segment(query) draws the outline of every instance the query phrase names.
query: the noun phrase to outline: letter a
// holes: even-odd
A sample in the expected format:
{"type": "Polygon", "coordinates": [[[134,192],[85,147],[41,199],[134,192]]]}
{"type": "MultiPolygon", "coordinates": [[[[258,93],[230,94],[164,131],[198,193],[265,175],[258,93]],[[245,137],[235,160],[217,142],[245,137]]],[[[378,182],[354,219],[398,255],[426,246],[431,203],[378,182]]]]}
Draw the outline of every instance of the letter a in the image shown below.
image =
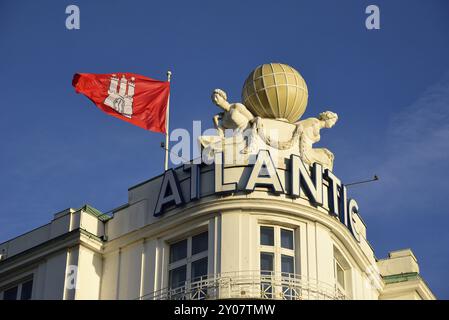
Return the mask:
{"type": "Polygon", "coordinates": [[[247,191],[254,191],[256,186],[261,186],[268,187],[272,189],[273,193],[278,194],[283,193],[284,191],[276,169],[272,159],[268,150],[260,150],[250,176],[247,182],[245,189],[247,191]]]}
{"type": "Polygon", "coordinates": [[[380,29],[380,10],[378,6],[374,5],[370,5],[366,8],[365,12],[366,14],[370,14],[366,19],[365,24],[367,29],[369,30],[376,29],[380,29]]]}
{"type": "Polygon", "coordinates": [[[74,5],[69,5],[68,7],[67,5],[65,12],[66,14],[70,14],[66,19],[65,25],[68,30],[76,29],[80,29],[80,11],[78,6],[74,5]]]}
{"type": "Polygon", "coordinates": [[[158,216],[162,214],[164,206],[171,204],[175,204],[177,206],[185,203],[182,194],[180,186],[176,174],[173,169],[171,169],[166,171],[163,177],[162,183],[155,210],[154,212],[154,216],[158,216]]]}

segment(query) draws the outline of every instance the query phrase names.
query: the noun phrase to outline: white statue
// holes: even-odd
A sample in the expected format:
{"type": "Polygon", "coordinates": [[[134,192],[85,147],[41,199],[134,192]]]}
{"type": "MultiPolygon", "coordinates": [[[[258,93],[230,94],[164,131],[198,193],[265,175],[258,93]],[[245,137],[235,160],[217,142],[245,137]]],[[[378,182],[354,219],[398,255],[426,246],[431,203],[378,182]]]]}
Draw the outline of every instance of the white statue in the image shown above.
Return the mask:
{"type": "Polygon", "coordinates": [[[256,119],[242,103],[228,103],[226,93],[220,89],[215,89],[212,94],[212,101],[224,111],[217,114],[213,117],[213,122],[219,136],[203,136],[199,137],[199,141],[203,148],[206,159],[213,159],[214,155],[214,152],[221,151],[225,148],[231,148],[235,149],[235,145],[240,145],[244,142],[243,131],[250,128],[250,124],[256,119]],[[225,138],[225,130],[232,130],[232,137],[225,138]]]}
{"type": "Polygon", "coordinates": [[[312,165],[316,162],[322,165],[324,169],[328,169],[332,171],[333,167],[334,156],[332,152],[325,148],[313,148],[312,145],[320,140],[320,130],[323,128],[330,128],[334,126],[338,119],[338,115],[330,111],[319,113],[319,118],[310,118],[296,122],[296,124],[299,128],[300,134],[299,143],[301,158],[305,164],[312,165]]]}
{"type": "Polygon", "coordinates": [[[211,136],[200,136],[198,140],[203,148],[202,153],[203,159],[214,159],[214,152],[221,152],[237,163],[237,160],[248,161],[261,150],[269,150],[278,160],[282,161],[294,154],[299,154],[303,162],[309,167],[318,162],[325,169],[333,170],[334,154],[326,148],[313,148],[314,144],[320,141],[320,129],[333,127],[338,119],[337,114],[329,111],[320,113],[319,118],[298,119],[306,110],[308,95],[307,87],[304,80],[298,72],[289,66],[278,64],[269,64],[259,67],[251,73],[244,85],[242,96],[244,103],[229,103],[225,92],[220,89],[215,89],[212,94],[212,101],[223,110],[213,117],[213,122],[218,134],[211,136]],[[274,91],[278,98],[271,101],[266,99],[267,90],[274,91]],[[275,78],[274,84],[270,82],[258,81],[264,75],[275,78]],[[288,89],[285,95],[285,85],[288,89]],[[302,98],[297,101],[298,96],[302,98]],[[231,131],[230,135],[227,130],[231,131]],[[295,101],[292,105],[291,101],[295,101]]]}
{"type": "Polygon", "coordinates": [[[243,104],[239,103],[229,103],[227,100],[227,95],[223,90],[219,89],[214,89],[212,96],[212,101],[218,106],[225,111],[214,116],[213,121],[218,133],[222,137],[224,137],[224,131],[227,129],[231,129],[235,131],[235,133],[240,133],[244,130],[249,127],[250,122],[254,120],[254,116],[252,114],[243,104]]]}

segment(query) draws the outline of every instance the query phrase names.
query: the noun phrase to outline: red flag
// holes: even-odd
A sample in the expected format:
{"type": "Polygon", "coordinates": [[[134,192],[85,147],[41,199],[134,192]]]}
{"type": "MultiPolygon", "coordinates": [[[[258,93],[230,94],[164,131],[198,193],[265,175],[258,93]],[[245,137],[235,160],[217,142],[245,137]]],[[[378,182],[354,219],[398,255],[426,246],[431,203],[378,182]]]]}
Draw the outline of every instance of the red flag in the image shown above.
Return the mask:
{"type": "Polygon", "coordinates": [[[164,133],[166,132],[166,112],[170,88],[170,83],[167,81],[159,81],[136,74],[130,73],[104,74],[96,74],[78,73],[74,75],[72,83],[77,93],[82,93],[97,105],[96,106],[108,114],[120,119],[128,122],[147,130],[164,133]]]}

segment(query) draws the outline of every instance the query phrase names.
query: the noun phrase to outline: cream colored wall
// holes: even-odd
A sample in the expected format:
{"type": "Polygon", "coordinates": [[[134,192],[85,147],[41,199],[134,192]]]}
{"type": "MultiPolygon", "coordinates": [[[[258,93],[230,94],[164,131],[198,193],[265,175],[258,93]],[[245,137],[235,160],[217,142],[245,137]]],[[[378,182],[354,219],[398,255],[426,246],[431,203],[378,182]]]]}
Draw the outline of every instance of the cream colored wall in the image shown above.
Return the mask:
{"type": "Polygon", "coordinates": [[[0,245],[0,251],[3,249],[7,257],[0,268],[0,292],[3,286],[8,286],[26,277],[33,277],[32,299],[98,299],[99,295],[102,261],[102,257],[98,250],[101,246],[101,241],[96,238],[104,235],[104,224],[94,216],[80,210],[67,209],[56,214],[50,223],[4,243],[0,245]],[[77,289],[69,289],[65,279],[69,271],[69,266],[74,266],[78,268],[77,289]],[[69,233],[80,228],[88,232],[84,234],[69,233]],[[14,257],[20,253],[24,253],[23,258],[14,257]],[[3,278],[2,273],[8,274],[3,278]],[[87,244],[80,247],[80,243],[87,244]]]}
{"type": "MultiPolygon", "coordinates": [[[[167,270],[168,242],[179,234],[187,234],[198,226],[198,219],[209,223],[210,243],[218,254],[213,253],[209,258],[209,272],[230,272],[259,269],[258,236],[258,224],[262,221],[287,223],[298,230],[300,244],[297,257],[302,275],[334,285],[335,281],[333,267],[334,237],[348,239],[344,245],[352,248],[345,253],[349,256],[356,254],[357,258],[351,260],[351,271],[350,296],[364,298],[376,298],[377,291],[367,290],[369,280],[364,274],[367,265],[375,263],[374,253],[366,240],[366,229],[362,221],[356,218],[356,224],[361,236],[361,242],[357,243],[347,228],[336,219],[327,214],[327,188],[324,189],[324,207],[312,208],[304,193],[297,200],[284,195],[274,196],[261,187],[250,193],[239,192],[229,195],[217,195],[214,191],[214,172],[212,167],[203,167],[201,175],[201,200],[189,202],[190,187],[189,172],[185,172],[180,168],[176,169],[184,198],[188,203],[180,208],[168,208],[162,217],[154,217],[153,213],[162,179],[160,176],[129,190],[129,206],[115,213],[113,218],[106,223],[106,231],[109,241],[106,245],[105,268],[102,284],[102,298],[134,298],[152,291],[161,289],[168,285],[167,270]],[[114,275],[120,275],[117,293],[112,284],[118,282],[114,275]],[[280,211],[280,201],[284,202],[290,208],[280,211]],[[119,284],[126,280],[130,285],[126,290],[119,284]],[[133,270],[134,275],[140,275],[140,279],[128,274],[127,269],[133,270]],[[220,212],[212,221],[209,215],[215,212],[220,212]],[[301,208],[307,208],[307,212],[301,212],[301,208]],[[166,236],[168,228],[171,232],[166,236]]],[[[239,181],[239,187],[243,187],[250,173],[250,168],[230,165],[225,168],[225,182],[239,181]]],[[[281,181],[284,181],[286,166],[281,162],[278,167],[281,181]]],[[[288,190],[288,176],[283,187],[288,190]]]]}
{"type": "Polygon", "coordinates": [[[419,268],[417,260],[413,253],[409,248],[404,250],[389,252],[389,257],[386,259],[382,259],[377,262],[380,271],[383,276],[395,275],[403,273],[412,273],[414,272],[419,273],[419,268]]]}
{"type": "Polygon", "coordinates": [[[333,256],[333,243],[331,239],[329,229],[326,228],[319,224],[316,224],[315,229],[315,240],[311,246],[310,245],[310,250],[316,249],[316,260],[315,264],[317,268],[317,280],[322,281],[329,284],[335,284],[334,277],[333,256]]]}
{"type": "Polygon", "coordinates": [[[76,211],[73,209],[67,209],[55,214],[53,219],[50,223],[35,229],[22,235],[0,244],[0,253],[5,255],[8,258],[56,238],[79,228],[85,230],[98,237],[104,236],[104,223],[96,217],[81,210],[76,211]]]}
{"type": "Polygon", "coordinates": [[[217,259],[212,252],[218,251],[214,229],[218,228],[215,218],[206,218],[202,221],[193,221],[186,225],[182,225],[170,230],[162,230],[162,232],[153,235],[151,231],[138,238],[140,239],[127,244],[124,240],[125,245],[115,247],[114,241],[110,245],[114,248],[104,255],[103,264],[103,275],[101,283],[101,299],[137,299],[155,291],[162,289],[168,286],[168,262],[169,242],[191,235],[199,230],[209,230],[210,253],[209,258],[210,273],[216,272],[217,259]]]}
{"type": "Polygon", "coordinates": [[[32,276],[33,282],[32,299],[47,300],[56,300],[91,299],[95,300],[100,298],[100,282],[102,274],[102,260],[101,255],[89,249],[82,246],[75,246],[47,256],[39,261],[28,270],[24,270],[15,274],[0,282],[0,287],[13,283],[18,280],[32,276]],[[66,281],[70,265],[77,267],[76,289],[69,288],[68,284],[66,281]]]}
{"type": "Polygon", "coordinates": [[[416,257],[410,249],[404,249],[390,252],[388,258],[379,260],[377,263],[381,274],[385,279],[389,279],[384,287],[379,299],[385,300],[386,299],[409,299],[420,300],[422,299],[431,300],[436,298],[419,274],[419,265],[416,257]]]}
{"type": "MultiPolygon", "coordinates": [[[[239,266],[244,265],[243,261],[245,257],[248,265],[248,252],[246,257],[242,256],[242,247],[248,242],[244,242],[244,240],[249,241],[248,235],[243,235],[242,233],[240,221],[240,212],[232,212],[221,215],[222,229],[221,245],[221,272],[224,273],[242,270],[239,266]],[[232,233],[228,231],[232,229],[232,233]]],[[[246,268],[246,270],[251,270],[250,268],[246,268]]]]}
{"type": "MultiPolygon", "coordinates": [[[[355,217],[356,227],[360,234],[360,242],[356,241],[348,229],[339,221],[327,213],[327,200],[323,207],[314,208],[304,196],[295,200],[283,194],[276,196],[269,193],[263,188],[258,188],[252,193],[238,192],[232,195],[219,195],[214,193],[214,171],[209,167],[204,167],[202,173],[201,200],[189,202],[178,208],[169,208],[162,217],[154,217],[153,212],[161,181],[161,176],[129,190],[129,205],[116,212],[113,218],[105,223],[84,212],[69,210],[56,214],[52,223],[29,233],[0,245],[10,256],[78,228],[85,230],[95,237],[107,236],[107,242],[96,240],[96,245],[83,238],[81,247],[70,245],[63,251],[48,255],[38,263],[30,267],[35,276],[33,299],[136,299],[168,286],[168,263],[169,243],[186,237],[201,230],[209,230],[209,274],[255,270],[259,270],[259,224],[267,224],[286,226],[295,230],[296,240],[296,272],[305,278],[317,280],[335,286],[333,259],[336,253],[345,261],[347,277],[346,290],[347,296],[354,299],[377,299],[384,288],[372,286],[371,272],[379,276],[373,251],[366,238],[366,227],[360,217],[355,217]],[[65,290],[64,279],[67,265],[78,265],[78,290],[65,290]]],[[[378,261],[382,274],[403,271],[405,262],[413,266],[413,257],[396,252],[394,261],[378,261]]],[[[241,187],[249,175],[249,168],[230,166],[225,169],[227,182],[238,180],[241,187]]],[[[190,192],[189,174],[177,168],[184,198],[188,200],[190,192]]],[[[393,290],[387,290],[382,298],[399,296],[408,297],[409,293],[398,293],[393,290]]],[[[280,164],[280,176],[284,177],[285,165],[280,164]]],[[[324,194],[326,200],[327,191],[325,187],[324,194]]],[[[16,277],[24,276],[23,272],[16,277]]]]}
{"type": "Polygon", "coordinates": [[[143,247],[142,266],[141,284],[139,296],[143,296],[154,291],[156,291],[159,286],[158,284],[160,271],[159,269],[158,260],[160,260],[160,247],[157,239],[148,240],[143,243],[143,247]],[[154,270],[154,272],[151,271],[154,270]]]}
{"type": "Polygon", "coordinates": [[[136,299],[140,297],[140,286],[142,274],[141,268],[143,247],[143,243],[142,242],[131,245],[122,249],[121,252],[119,279],[118,299],[136,299]]]}
{"type": "Polygon", "coordinates": [[[119,271],[120,251],[118,250],[103,256],[103,271],[101,281],[101,299],[107,300],[111,300],[118,299],[118,291],[119,271]]]}
{"type": "MultiPolygon", "coordinates": [[[[184,172],[181,167],[175,170],[179,179],[183,195],[187,202],[181,209],[177,208],[168,208],[162,217],[154,217],[153,214],[162,178],[160,176],[129,190],[129,206],[115,213],[113,219],[107,222],[106,228],[106,232],[110,241],[121,237],[129,233],[149,225],[155,224],[181,212],[185,212],[185,209],[192,208],[220,198],[225,199],[231,198],[228,195],[218,196],[214,193],[214,175],[213,167],[202,167],[201,182],[201,199],[189,203],[190,178],[188,172],[184,172]]],[[[232,195],[232,199],[257,199],[261,198],[266,199],[301,205],[310,206],[310,204],[302,189],[300,198],[293,199],[284,194],[276,196],[270,194],[263,188],[256,188],[256,191],[250,193],[242,192],[237,192],[232,195]]],[[[250,173],[251,168],[247,167],[235,166],[230,165],[225,168],[225,182],[239,181],[239,187],[243,187],[250,173]]],[[[356,227],[360,234],[360,240],[359,247],[371,262],[375,263],[373,251],[366,239],[366,228],[361,220],[356,217],[356,227]]],[[[317,213],[327,214],[327,186],[324,189],[324,206],[316,208],[317,213]]],[[[285,169],[287,169],[283,163],[279,163],[278,167],[281,180],[284,184],[285,169]]],[[[288,188],[289,179],[287,175],[284,187],[286,191],[288,188]]]]}
{"type": "Polygon", "coordinates": [[[65,251],[47,258],[43,263],[39,265],[40,273],[38,273],[35,280],[37,284],[41,284],[36,288],[36,299],[54,299],[59,300],[63,299],[64,295],[65,283],[65,274],[67,259],[67,253],[65,251]]]}
{"type": "Polygon", "coordinates": [[[74,298],[77,300],[98,300],[100,297],[100,291],[101,279],[103,271],[103,261],[101,255],[83,246],[79,246],[78,269],[76,294],[74,298]]]}
{"type": "MultiPolygon", "coordinates": [[[[360,265],[342,243],[336,237],[332,229],[316,221],[311,221],[301,217],[299,212],[292,214],[281,214],[274,209],[272,211],[242,210],[237,208],[212,215],[204,215],[197,218],[192,217],[198,212],[179,212],[169,219],[161,221],[157,228],[160,232],[158,233],[148,226],[133,234],[121,237],[107,244],[105,256],[103,260],[103,274],[101,288],[101,299],[134,299],[168,286],[168,258],[169,242],[182,238],[197,232],[198,228],[206,228],[209,232],[209,273],[223,273],[256,270],[260,269],[259,264],[259,224],[269,224],[287,226],[296,230],[297,240],[296,260],[298,267],[297,272],[304,276],[324,282],[331,286],[335,285],[333,260],[335,245],[342,252],[348,264],[348,274],[347,293],[350,298],[361,299],[377,299],[378,292],[370,286],[370,281],[364,271],[366,267],[360,265]],[[170,221],[171,228],[164,226],[164,221],[170,221]]],[[[359,250],[359,255],[363,255],[363,251],[355,246],[352,250],[359,250]]],[[[345,231],[345,237],[351,236],[349,231],[345,231]]],[[[330,223],[340,224],[336,219],[330,223]]],[[[365,265],[370,261],[365,256],[365,265]]]]}
{"type": "Polygon", "coordinates": [[[157,275],[156,275],[158,255],[156,252],[156,245],[157,241],[142,241],[119,249],[106,255],[103,260],[103,275],[101,279],[101,294],[100,298],[105,300],[118,299],[137,299],[141,296],[154,291],[157,289],[157,275]]]}
{"type": "Polygon", "coordinates": [[[426,287],[422,280],[415,280],[411,281],[407,281],[396,283],[388,284],[378,299],[383,300],[423,300],[424,298],[427,300],[431,300],[435,299],[432,293],[426,287]]]}
{"type": "MultiPolygon", "coordinates": [[[[285,226],[296,230],[297,240],[296,257],[299,267],[296,272],[307,278],[314,279],[335,286],[333,259],[334,261],[334,248],[336,244],[333,238],[332,231],[319,223],[303,220],[296,217],[289,217],[277,215],[263,214],[255,212],[251,214],[236,211],[222,214],[222,243],[227,243],[222,248],[222,272],[234,272],[244,270],[259,270],[258,232],[260,224],[267,224],[285,226]]],[[[347,293],[349,297],[359,299],[378,299],[378,290],[373,286],[362,268],[348,254],[341,246],[348,264],[347,285],[347,293]]]]}
{"type": "Polygon", "coordinates": [[[82,212],[78,214],[79,219],[79,223],[78,227],[98,237],[101,237],[105,235],[104,225],[105,224],[96,217],[90,214],[83,212],[82,212]]]}

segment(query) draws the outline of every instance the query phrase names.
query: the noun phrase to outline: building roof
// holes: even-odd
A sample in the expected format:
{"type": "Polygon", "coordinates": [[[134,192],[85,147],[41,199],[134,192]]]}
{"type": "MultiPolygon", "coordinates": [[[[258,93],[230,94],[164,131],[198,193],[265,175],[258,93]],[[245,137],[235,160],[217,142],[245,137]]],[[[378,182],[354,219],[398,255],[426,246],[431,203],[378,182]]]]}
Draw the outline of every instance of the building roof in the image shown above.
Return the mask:
{"type": "Polygon", "coordinates": [[[98,218],[99,220],[104,222],[112,218],[112,217],[108,215],[103,213],[91,206],[87,204],[86,204],[77,210],[77,211],[82,210],[98,218]]]}

